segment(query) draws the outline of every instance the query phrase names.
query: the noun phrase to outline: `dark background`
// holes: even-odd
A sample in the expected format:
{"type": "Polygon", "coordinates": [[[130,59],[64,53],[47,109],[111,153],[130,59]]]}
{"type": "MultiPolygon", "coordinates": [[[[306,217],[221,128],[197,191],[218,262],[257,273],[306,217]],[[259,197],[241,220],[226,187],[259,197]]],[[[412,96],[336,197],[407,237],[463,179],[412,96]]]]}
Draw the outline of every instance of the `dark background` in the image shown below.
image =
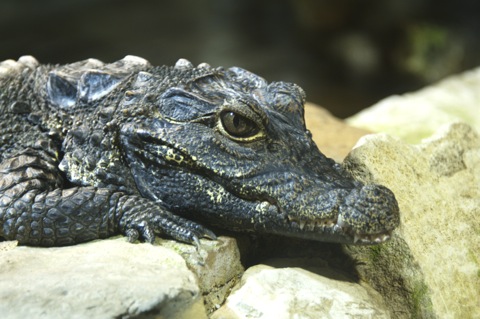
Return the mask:
{"type": "Polygon", "coordinates": [[[263,76],[268,80],[282,80],[299,83],[307,92],[308,99],[325,107],[337,116],[346,117],[386,96],[414,90],[449,75],[480,65],[480,34],[480,1],[472,0],[441,1],[427,0],[236,0],[186,0],[164,1],[142,0],[133,1],[119,0],[0,0],[0,61],[31,53],[42,63],[66,63],[94,57],[106,62],[115,61],[128,54],[142,56],[155,65],[174,64],[179,57],[189,58],[194,64],[207,62],[214,66],[240,66],[263,76]]]}

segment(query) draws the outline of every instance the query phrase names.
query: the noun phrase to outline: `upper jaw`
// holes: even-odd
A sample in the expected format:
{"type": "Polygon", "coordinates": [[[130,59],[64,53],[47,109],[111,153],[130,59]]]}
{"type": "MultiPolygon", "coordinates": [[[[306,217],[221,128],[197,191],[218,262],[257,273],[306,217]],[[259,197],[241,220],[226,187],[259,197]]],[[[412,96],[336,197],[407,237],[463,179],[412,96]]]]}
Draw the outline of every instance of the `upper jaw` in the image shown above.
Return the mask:
{"type": "Polygon", "coordinates": [[[289,216],[288,218],[287,231],[293,236],[308,239],[324,241],[328,241],[349,244],[369,245],[382,243],[387,241],[391,238],[392,230],[387,230],[372,234],[360,233],[355,232],[353,229],[343,223],[340,218],[336,220],[326,219],[316,219],[299,221],[289,216]]]}
{"type": "Polygon", "coordinates": [[[392,231],[399,225],[399,211],[397,202],[392,192],[383,186],[370,184],[366,185],[361,184],[350,190],[332,191],[322,196],[307,196],[312,198],[311,206],[320,203],[328,197],[331,201],[331,205],[317,205],[318,213],[300,214],[301,209],[291,206],[287,211],[275,204],[277,215],[271,217],[283,219],[278,231],[273,230],[273,232],[291,236],[314,240],[363,245],[379,244],[391,239],[392,231]]]}

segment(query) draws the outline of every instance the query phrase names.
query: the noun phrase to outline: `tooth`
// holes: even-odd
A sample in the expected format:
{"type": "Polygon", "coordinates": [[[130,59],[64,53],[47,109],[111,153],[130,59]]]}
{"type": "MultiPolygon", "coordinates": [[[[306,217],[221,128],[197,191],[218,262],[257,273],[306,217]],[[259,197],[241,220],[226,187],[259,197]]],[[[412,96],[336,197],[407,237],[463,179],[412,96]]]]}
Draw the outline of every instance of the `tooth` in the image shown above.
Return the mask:
{"type": "Polygon", "coordinates": [[[344,223],[343,218],[340,214],[337,219],[336,224],[342,227],[344,226],[344,223]]]}
{"type": "Polygon", "coordinates": [[[299,221],[299,225],[301,230],[303,230],[305,226],[306,222],[304,221],[299,221]]]}
{"type": "Polygon", "coordinates": [[[306,228],[308,231],[312,231],[314,227],[310,221],[309,220],[306,224],[306,228]]]}

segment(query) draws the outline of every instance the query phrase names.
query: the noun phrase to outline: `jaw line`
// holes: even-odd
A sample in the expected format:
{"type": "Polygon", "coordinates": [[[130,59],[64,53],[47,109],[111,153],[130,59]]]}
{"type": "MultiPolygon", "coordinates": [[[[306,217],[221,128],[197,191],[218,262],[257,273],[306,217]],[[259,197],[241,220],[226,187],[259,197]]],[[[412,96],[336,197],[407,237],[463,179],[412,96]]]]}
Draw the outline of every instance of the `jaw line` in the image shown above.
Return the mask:
{"type": "Polygon", "coordinates": [[[288,215],[287,222],[293,236],[302,238],[323,241],[329,241],[347,244],[366,245],[373,245],[382,243],[387,241],[391,238],[392,234],[391,230],[373,234],[368,234],[356,233],[342,221],[342,217],[340,215],[336,220],[319,218],[315,220],[307,221],[300,221],[288,215]]]}

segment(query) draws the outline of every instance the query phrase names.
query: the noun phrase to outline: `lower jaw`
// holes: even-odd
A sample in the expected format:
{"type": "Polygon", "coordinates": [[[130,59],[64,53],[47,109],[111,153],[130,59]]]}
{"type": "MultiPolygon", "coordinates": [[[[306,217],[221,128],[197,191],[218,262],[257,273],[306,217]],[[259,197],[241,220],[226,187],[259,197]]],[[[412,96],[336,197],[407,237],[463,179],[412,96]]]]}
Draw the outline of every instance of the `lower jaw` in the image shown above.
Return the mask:
{"type": "Polygon", "coordinates": [[[366,245],[375,244],[380,244],[387,241],[391,238],[391,231],[387,231],[382,233],[376,234],[355,234],[354,237],[354,244],[362,244],[366,245]]]}
{"type": "Polygon", "coordinates": [[[364,245],[373,245],[380,244],[387,241],[391,238],[392,232],[391,230],[386,231],[373,234],[357,233],[353,232],[353,231],[330,220],[323,220],[325,221],[307,222],[303,222],[289,221],[290,227],[288,234],[282,234],[284,235],[319,241],[332,242],[347,244],[364,245]]]}

